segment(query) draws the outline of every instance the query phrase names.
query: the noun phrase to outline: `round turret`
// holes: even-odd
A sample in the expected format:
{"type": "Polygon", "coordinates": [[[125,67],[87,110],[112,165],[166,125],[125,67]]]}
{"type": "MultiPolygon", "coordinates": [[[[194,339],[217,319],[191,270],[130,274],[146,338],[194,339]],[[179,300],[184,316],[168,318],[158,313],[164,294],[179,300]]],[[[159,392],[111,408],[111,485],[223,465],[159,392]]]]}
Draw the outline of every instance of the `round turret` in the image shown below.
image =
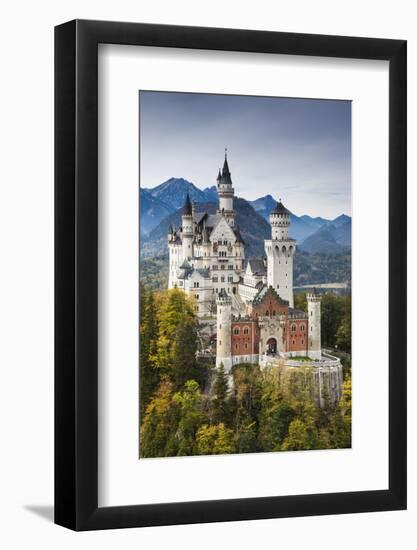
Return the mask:
{"type": "Polygon", "coordinates": [[[296,248],[296,241],[292,238],[290,238],[288,232],[290,224],[290,212],[282,203],[280,199],[273,210],[270,213],[269,218],[271,226],[271,240],[265,240],[265,250],[267,257],[267,285],[273,287],[280,297],[289,302],[290,307],[294,307],[293,288],[293,260],[296,248]]]}
{"type": "Polygon", "coordinates": [[[217,307],[217,338],[216,361],[216,367],[218,368],[222,363],[226,372],[230,372],[232,366],[231,343],[231,331],[232,309],[232,301],[231,296],[226,293],[224,289],[221,289],[216,299],[217,307]]]}
{"type": "Polygon", "coordinates": [[[288,230],[290,223],[290,212],[282,203],[280,199],[276,206],[270,213],[269,217],[271,228],[272,240],[284,240],[288,239],[288,230]]]}
{"type": "Polygon", "coordinates": [[[321,297],[314,288],[313,292],[307,294],[308,316],[308,356],[313,359],[321,359],[321,297]]]}

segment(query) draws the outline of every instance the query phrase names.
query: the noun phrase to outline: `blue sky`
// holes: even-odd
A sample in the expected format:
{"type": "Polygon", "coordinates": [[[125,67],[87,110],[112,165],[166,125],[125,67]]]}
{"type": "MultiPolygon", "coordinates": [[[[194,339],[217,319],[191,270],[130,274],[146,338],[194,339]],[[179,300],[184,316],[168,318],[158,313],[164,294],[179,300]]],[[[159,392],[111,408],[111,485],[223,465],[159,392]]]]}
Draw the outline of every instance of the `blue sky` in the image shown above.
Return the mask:
{"type": "Polygon", "coordinates": [[[140,141],[141,183],[142,187],[153,187],[172,177],[183,177],[202,189],[215,184],[218,171],[223,162],[225,146],[228,150],[229,165],[236,194],[250,200],[268,194],[281,199],[293,213],[332,218],[343,213],[351,215],[351,103],[347,101],[320,100],[158,92],[140,91],[140,141]]]}

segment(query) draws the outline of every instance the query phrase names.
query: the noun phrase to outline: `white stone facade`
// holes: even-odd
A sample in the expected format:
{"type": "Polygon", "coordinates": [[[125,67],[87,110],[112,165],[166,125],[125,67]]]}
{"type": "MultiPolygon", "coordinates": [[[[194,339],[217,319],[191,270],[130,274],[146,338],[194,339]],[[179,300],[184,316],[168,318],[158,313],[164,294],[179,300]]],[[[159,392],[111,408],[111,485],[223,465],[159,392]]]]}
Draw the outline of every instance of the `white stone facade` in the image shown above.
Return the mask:
{"type": "Polygon", "coordinates": [[[315,293],[307,294],[308,314],[308,355],[313,359],[320,359],[322,354],[321,349],[321,297],[315,293]]]}
{"type": "Polygon", "coordinates": [[[288,231],[290,223],[290,212],[279,202],[276,207],[271,213],[269,218],[271,226],[271,240],[265,240],[265,250],[267,257],[267,282],[268,286],[272,286],[283,299],[289,302],[290,307],[294,307],[293,300],[293,259],[295,254],[296,240],[289,238],[288,231]]]}
{"type": "Polygon", "coordinates": [[[232,298],[222,289],[217,298],[217,339],[216,362],[216,366],[218,369],[222,363],[225,370],[228,374],[232,366],[231,341],[232,298]]]}
{"type": "Polygon", "coordinates": [[[265,241],[266,259],[248,259],[245,264],[245,246],[239,230],[233,205],[234,191],[226,157],[217,179],[217,189],[219,197],[219,206],[216,213],[196,212],[187,195],[182,213],[181,226],[176,229],[171,227],[168,236],[169,258],[169,288],[179,288],[194,298],[196,311],[201,319],[216,319],[216,366],[223,364],[226,372],[230,372],[232,366],[241,363],[255,363],[264,364],[272,355],[288,361],[292,358],[309,358],[315,361],[321,360],[320,297],[314,293],[308,295],[308,313],[294,309],[293,290],[293,261],[296,249],[296,241],[289,237],[290,213],[280,200],[270,214],[271,238],[265,241]],[[253,329],[250,337],[240,341],[236,335],[232,335],[232,328],[244,318],[251,318],[253,329]],[[272,304],[266,307],[265,300],[272,304]],[[292,333],[293,325],[296,330],[292,333]]]}
{"type": "MultiPolygon", "coordinates": [[[[196,296],[196,310],[199,316],[211,316],[215,311],[216,296],[223,290],[228,294],[236,296],[238,292],[238,287],[244,267],[244,244],[239,231],[235,223],[235,212],[233,208],[234,191],[226,157],[222,172],[219,171],[218,182],[219,207],[216,214],[196,213],[187,195],[182,215],[182,224],[176,231],[171,227],[168,236],[169,260],[169,288],[180,288],[189,294],[196,296]],[[200,270],[203,281],[196,281],[194,273],[200,270]],[[197,282],[202,283],[197,288],[193,285],[197,282]]],[[[241,306],[239,299],[233,298],[232,307],[234,313],[238,313],[241,306]]]]}

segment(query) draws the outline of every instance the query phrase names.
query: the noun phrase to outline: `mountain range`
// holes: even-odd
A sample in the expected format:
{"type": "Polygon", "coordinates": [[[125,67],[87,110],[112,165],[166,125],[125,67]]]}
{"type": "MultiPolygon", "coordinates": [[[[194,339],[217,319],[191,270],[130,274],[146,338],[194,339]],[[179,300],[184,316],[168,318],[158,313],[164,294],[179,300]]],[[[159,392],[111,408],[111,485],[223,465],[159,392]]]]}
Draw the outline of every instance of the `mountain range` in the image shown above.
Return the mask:
{"type": "Polygon", "coordinates": [[[145,234],[152,230],[160,221],[170,214],[175,211],[175,208],[154,196],[152,194],[148,189],[140,188],[139,198],[140,210],[140,222],[141,232],[145,233],[145,234]]]}
{"type": "MultiPolygon", "coordinates": [[[[217,190],[215,186],[200,189],[191,182],[182,178],[172,178],[153,188],[140,188],[141,238],[141,255],[151,257],[167,253],[167,235],[170,224],[177,228],[181,223],[181,211],[187,192],[195,205],[197,211],[206,211],[214,214],[217,209],[217,190]]],[[[291,213],[290,237],[296,239],[300,250],[309,253],[343,254],[350,251],[351,243],[351,218],[344,213],[333,220],[305,215],[299,216],[291,213]]],[[[270,194],[252,201],[248,201],[235,196],[234,203],[236,219],[247,247],[247,257],[264,255],[264,238],[270,238],[269,214],[277,202],[270,194]]]]}
{"type": "MultiPolygon", "coordinates": [[[[258,257],[264,255],[264,248],[263,241],[270,236],[270,227],[268,222],[263,218],[257,214],[247,200],[235,196],[234,202],[234,206],[236,213],[236,222],[238,225],[243,239],[246,245],[246,253],[248,257],[258,257]]],[[[168,253],[167,238],[168,231],[170,225],[176,228],[181,225],[182,208],[172,213],[164,218],[148,235],[141,237],[141,255],[146,257],[162,255],[168,253]]],[[[206,211],[210,214],[216,213],[218,206],[217,202],[195,203],[196,212],[206,211]]]]}
{"type": "Polygon", "coordinates": [[[147,234],[155,228],[168,215],[182,208],[187,193],[192,201],[197,203],[212,202],[217,202],[217,191],[215,186],[209,187],[202,191],[192,183],[182,178],[171,178],[152,189],[140,187],[141,232],[147,234]]]}

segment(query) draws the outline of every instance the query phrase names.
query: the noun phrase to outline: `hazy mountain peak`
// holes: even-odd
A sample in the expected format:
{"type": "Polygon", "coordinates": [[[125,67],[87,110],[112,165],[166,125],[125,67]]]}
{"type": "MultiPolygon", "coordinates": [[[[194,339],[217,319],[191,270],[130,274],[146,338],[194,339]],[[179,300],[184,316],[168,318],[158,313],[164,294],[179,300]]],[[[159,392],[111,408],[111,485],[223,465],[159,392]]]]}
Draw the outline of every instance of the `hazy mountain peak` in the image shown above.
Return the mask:
{"type": "Polygon", "coordinates": [[[349,221],[351,221],[351,217],[343,213],[330,222],[337,227],[349,221]]]}
{"type": "MultiPolygon", "coordinates": [[[[213,185],[202,190],[185,178],[173,176],[156,187],[149,189],[141,188],[141,217],[147,228],[142,230],[148,232],[158,225],[161,221],[172,213],[182,208],[187,194],[193,202],[200,204],[210,203],[210,208],[215,212],[218,202],[217,186],[213,185]],[[151,199],[161,201],[153,203],[151,199]]],[[[291,224],[289,230],[290,237],[297,239],[302,248],[306,249],[310,248],[324,250],[327,246],[329,251],[338,251],[350,245],[350,228],[351,218],[343,213],[332,221],[318,216],[312,217],[305,214],[298,217],[291,213],[291,224]],[[317,233],[320,229],[328,227],[328,232],[317,233]],[[306,242],[310,236],[314,236],[311,242],[306,242]]],[[[256,213],[269,223],[269,214],[276,205],[277,201],[271,194],[267,194],[253,201],[239,202],[240,210],[250,205],[256,213]]],[[[243,200],[236,197],[237,201],[243,200]]]]}

